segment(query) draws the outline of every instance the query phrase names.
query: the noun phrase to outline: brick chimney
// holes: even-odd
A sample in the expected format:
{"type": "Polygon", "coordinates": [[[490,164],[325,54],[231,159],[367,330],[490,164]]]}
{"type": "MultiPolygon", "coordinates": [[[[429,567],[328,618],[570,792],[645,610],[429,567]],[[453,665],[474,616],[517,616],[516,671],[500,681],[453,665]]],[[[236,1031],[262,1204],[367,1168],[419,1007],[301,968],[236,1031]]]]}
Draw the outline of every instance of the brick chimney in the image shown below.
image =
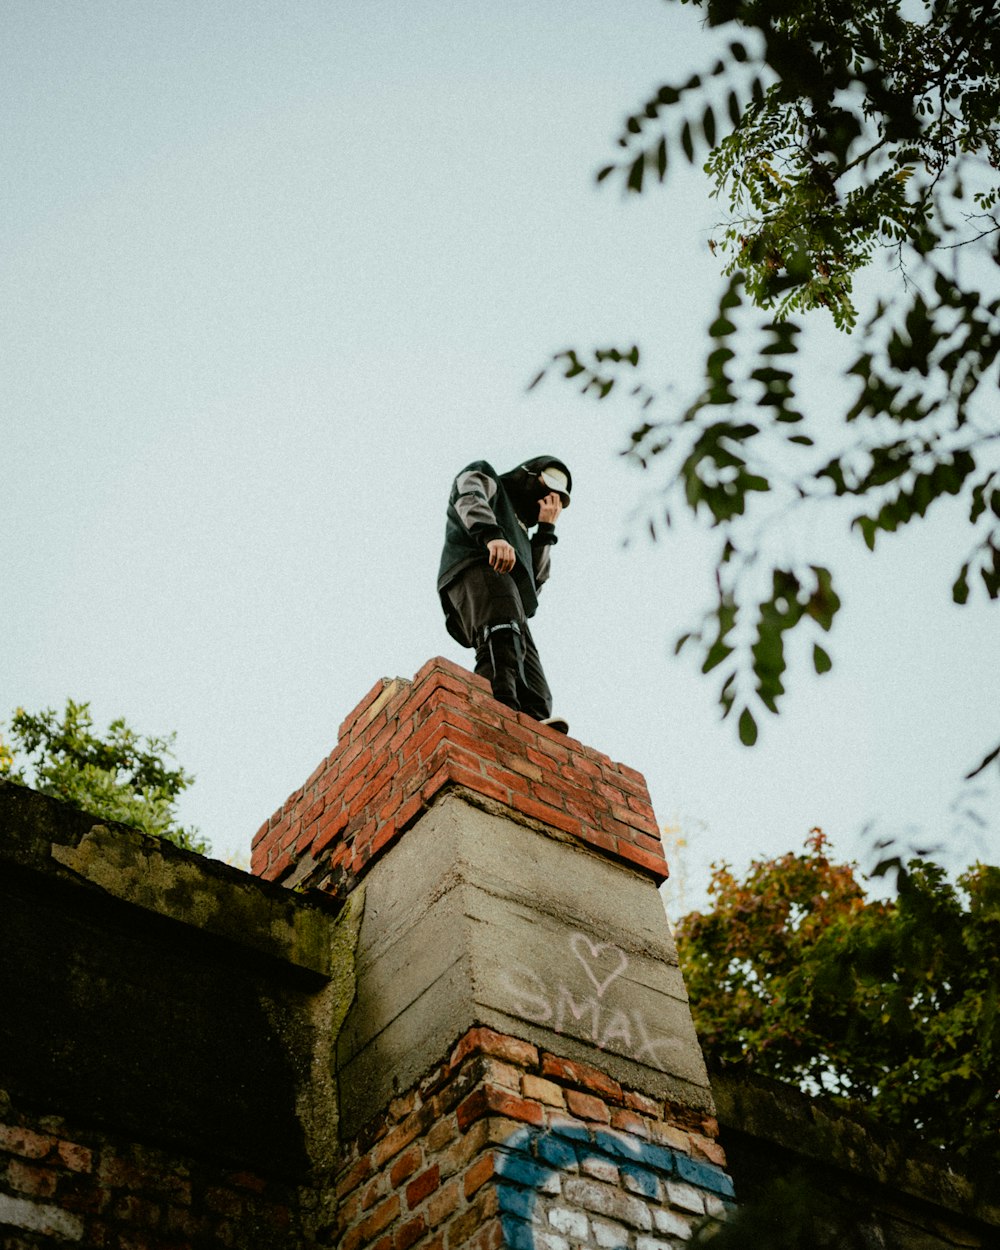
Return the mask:
{"type": "Polygon", "coordinates": [[[321,1242],[350,1250],[473,1250],[666,1249],[688,1239],[695,1222],[723,1216],[733,1194],[715,1124],[711,1093],[658,888],[668,871],[642,775],[493,701],[487,682],[438,657],[409,680],[381,680],[345,719],[334,750],[258,832],[253,843],[252,871],[290,886],[342,894],[357,925],[353,997],[336,1041],[342,1159],[339,1183],[321,1222],[321,1242]]]}

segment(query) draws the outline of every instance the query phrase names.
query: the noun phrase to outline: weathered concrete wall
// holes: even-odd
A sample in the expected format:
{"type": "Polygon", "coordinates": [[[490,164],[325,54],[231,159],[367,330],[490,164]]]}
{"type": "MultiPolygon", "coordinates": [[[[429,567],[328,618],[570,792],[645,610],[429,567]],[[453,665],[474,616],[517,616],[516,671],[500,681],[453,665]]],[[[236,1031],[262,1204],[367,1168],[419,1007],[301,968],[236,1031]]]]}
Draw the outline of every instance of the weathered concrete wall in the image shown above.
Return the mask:
{"type": "MultiPolygon", "coordinates": [[[[338,1140],[332,1040],[353,994],[353,941],[357,927],[326,898],[307,900],[233,869],[94,818],[21,787],[0,783],[0,1081],[7,1116],[1,1140],[15,1160],[0,1177],[0,1222],[36,1232],[59,1222],[28,1210],[32,1203],[58,1207],[74,1217],[62,1225],[64,1238],[98,1246],[106,1228],[153,1224],[163,1232],[169,1195],[151,1174],[133,1191],[159,1195],[122,1205],[115,1160],[135,1179],[146,1156],[173,1160],[167,1171],[182,1170],[186,1194],[202,1185],[221,1195],[226,1172],[246,1172],[258,1190],[312,1184],[332,1169],[338,1140]],[[90,1161],[76,1170],[66,1159],[90,1161]]],[[[258,1235],[248,1214],[240,1245],[277,1245],[275,1228],[265,1220],[258,1235]]]]}
{"type": "Polygon", "coordinates": [[[740,1202],[766,1201],[774,1181],[794,1178],[807,1196],[823,1195],[861,1244],[887,1250],[951,1250],[955,1247],[995,1250],[1000,1244],[1000,1180],[992,1173],[975,1179],[956,1168],[946,1155],[921,1148],[919,1139],[899,1137],[870,1122],[863,1123],[822,1100],[811,1098],[793,1087],[729,1069],[711,1074],[721,1134],[740,1202]]]}
{"type": "Polygon", "coordinates": [[[445,794],[365,877],[366,904],[358,951],[358,994],[337,1044],[345,1135],[350,1136],[398,1090],[409,1086],[474,1024],[485,1024],[582,1062],[597,1063],[614,1079],[651,1096],[711,1113],[710,1091],[662,903],[651,879],[502,815],[484,810],[459,795],[445,794]]]}

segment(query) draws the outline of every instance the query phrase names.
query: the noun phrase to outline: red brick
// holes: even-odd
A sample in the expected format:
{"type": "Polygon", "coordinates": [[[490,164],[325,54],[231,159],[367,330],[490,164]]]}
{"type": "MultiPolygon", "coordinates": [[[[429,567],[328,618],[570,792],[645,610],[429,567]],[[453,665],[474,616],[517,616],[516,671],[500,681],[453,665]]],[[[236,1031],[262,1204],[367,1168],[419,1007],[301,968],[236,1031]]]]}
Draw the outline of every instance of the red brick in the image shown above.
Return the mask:
{"type": "Polygon", "coordinates": [[[418,1114],[414,1114],[387,1134],[376,1146],[373,1152],[373,1161],[376,1167],[380,1167],[412,1142],[421,1131],[422,1125],[418,1114]]]}
{"type": "Polygon", "coordinates": [[[389,761],[383,761],[375,771],[369,771],[364,775],[355,779],[343,792],[343,800],[353,814],[369,806],[376,797],[381,795],[391,783],[394,771],[389,761]]]}
{"type": "Polygon", "coordinates": [[[486,1221],[498,1211],[498,1194],[494,1187],[488,1187],[480,1190],[476,1197],[462,1212],[449,1222],[447,1229],[448,1246],[453,1250],[458,1246],[466,1250],[471,1238],[476,1235],[486,1221]]]}
{"type": "Polygon", "coordinates": [[[412,714],[412,709],[407,709],[406,714],[395,720],[395,730],[386,747],[387,752],[391,755],[398,755],[405,754],[405,748],[415,732],[419,723],[417,717],[412,714]]]}
{"type": "Polygon", "coordinates": [[[435,1164],[413,1180],[406,1188],[406,1199],[408,1207],[412,1210],[418,1206],[421,1202],[438,1188],[440,1183],[440,1174],[439,1167],[435,1164]]]}
{"type": "Polygon", "coordinates": [[[278,855],[269,863],[267,875],[271,879],[276,879],[281,877],[294,867],[296,861],[292,856],[284,851],[278,855]]]}
{"type": "Polygon", "coordinates": [[[471,1198],[483,1184],[494,1175],[494,1156],[492,1152],[488,1152],[479,1158],[466,1172],[463,1181],[464,1192],[466,1199],[471,1198]]]}
{"type": "Polygon", "coordinates": [[[611,835],[584,824],[580,837],[582,841],[611,855],[618,857],[618,839],[611,835]]]}
{"type": "Polygon", "coordinates": [[[410,760],[416,757],[431,737],[442,736],[450,717],[459,715],[448,707],[429,705],[413,719],[413,728],[403,745],[401,753],[404,759],[410,760]]]}
{"type": "Polygon", "coordinates": [[[449,1066],[455,1068],[470,1054],[485,1054],[506,1060],[524,1067],[532,1067],[536,1065],[539,1057],[537,1048],[532,1044],[511,1036],[499,1033],[484,1026],[469,1030],[463,1037],[453,1051],[449,1061],[449,1066]]]}
{"type": "Polygon", "coordinates": [[[387,1114],[392,1121],[398,1122],[404,1119],[414,1111],[417,1105],[417,1094],[413,1089],[390,1100],[387,1114]]]}
{"type": "Polygon", "coordinates": [[[467,750],[471,756],[487,761],[500,762],[496,746],[473,734],[469,734],[449,724],[447,739],[453,746],[467,750]]]}
{"type": "Polygon", "coordinates": [[[462,785],[475,792],[494,799],[506,804],[510,804],[510,793],[509,789],[493,781],[468,767],[462,766],[449,757],[447,767],[449,779],[455,784],[462,785]]]}
{"type": "Polygon", "coordinates": [[[514,805],[517,810],[544,823],[565,832],[580,836],[581,832],[581,824],[578,819],[561,810],[539,802],[528,796],[516,795],[514,805]]]}
{"type": "Polygon", "coordinates": [[[402,803],[393,818],[395,826],[399,831],[403,831],[424,809],[425,805],[418,792],[402,803]]]}
{"type": "Polygon", "coordinates": [[[449,1115],[436,1121],[429,1131],[426,1137],[426,1144],[428,1152],[435,1152],[447,1146],[456,1136],[458,1131],[456,1117],[449,1115]]]}
{"type": "Polygon", "coordinates": [[[636,831],[632,838],[634,844],[645,850],[653,854],[663,854],[663,850],[662,843],[659,837],[653,837],[636,831]]]}
{"type": "Polygon", "coordinates": [[[427,1203],[426,1214],[428,1225],[433,1228],[457,1209],[460,1196],[459,1184],[457,1180],[453,1180],[434,1194],[427,1203]]]}
{"type": "Polygon", "coordinates": [[[57,1174],[53,1169],[26,1162],[19,1159],[11,1159],[7,1169],[7,1181],[15,1189],[34,1198],[49,1198],[55,1193],[57,1182],[57,1174]]]}
{"type": "Polygon", "coordinates": [[[283,815],[288,816],[301,801],[303,790],[300,788],[287,797],[281,809],[283,815]]]}
{"type": "Polygon", "coordinates": [[[361,1211],[369,1210],[375,1204],[383,1194],[385,1189],[384,1180],[384,1173],[382,1173],[365,1186],[361,1194],[361,1211]]]}
{"type": "MultiPolygon", "coordinates": [[[[561,743],[566,739],[555,740],[555,734],[546,734],[539,732],[536,737],[536,748],[542,755],[558,765],[565,765],[571,761],[571,751],[561,743]]],[[[527,755],[531,758],[530,748],[527,755]]]]}
{"type": "Polygon", "coordinates": [[[450,780],[449,773],[446,760],[436,770],[423,785],[420,791],[421,799],[427,804],[450,780]]]}
{"type": "Polygon", "coordinates": [[[471,1093],[458,1107],[456,1113],[459,1126],[463,1133],[475,1122],[488,1113],[489,1105],[484,1086],[480,1086],[471,1093]]]}
{"type": "Polygon", "coordinates": [[[420,1214],[402,1225],[396,1230],[393,1241],[393,1250],[406,1250],[422,1237],[426,1230],[426,1224],[423,1215],[420,1214]]]}
{"type": "Polygon", "coordinates": [[[622,824],[631,829],[639,831],[659,841],[659,828],[650,810],[647,809],[646,813],[640,813],[612,804],[612,813],[622,824]]]}
{"type": "Polygon", "coordinates": [[[360,1192],[355,1192],[337,1207],[334,1223],[339,1233],[351,1226],[360,1217],[361,1211],[360,1201],[361,1197],[360,1192]]]}
{"type": "Polygon", "coordinates": [[[490,1125],[494,1122],[481,1117],[449,1144],[447,1148],[438,1155],[436,1160],[439,1164],[443,1178],[448,1178],[463,1171],[478,1154],[489,1146],[490,1125]]]}
{"type": "Polygon", "coordinates": [[[326,772],[332,765],[338,753],[338,748],[335,748],[333,752],[325,759],[321,760],[307,779],[305,785],[307,791],[312,787],[317,787],[317,793],[325,793],[325,787],[319,787],[320,780],[326,772]]]}
{"type": "Polygon", "coordinates": [[[362,1233],[363,1240],[367,1241],[388,1227],[399,1214],[401,1205],[398,1194],[393,1194],[388,1197],[363,1220],[359,1226],[362,1233]]]}
{"type": "Polygon", "coordinates": [[[622,1089],[619,1083],[596,1068],[561,1057],[546,1053],[542,1056],[542,1075],[555,1077],[565,1082],[580,1086],[587,1090],[600,1095],[606,1100],[621,1104],[623,1097],[622,1089]]]}
{"type": "Polygon", "coordinates": [[[724,1149],[718,1142],[700,1134],[692,1133],[690,1137],[694,1157],[701,1157],[721,1167],[726,1167],[726,1159],[724,1149]]]}
{"type": "Polygon", "coordinates": [[[377,832],[369,847],[368,854],[372,858],[380,854],[394,843],[400,834],[400,829],[394,821],[389,821],[377,832]]]}
{"type": "Polygon", "coordinates": [[[338,738],[344,738],[354,730],[363,716],[379,698],[383,696],[388,686],[388,679],[383,678],[377,682],[343,720],[339,729],[338,738]]]}
{"type": "Polygon", "coordinates": [[[610,1123],[610,1113],[606,1105],[597,1097],[575,1090],[568,1090],[566,1094],[567,1105],[570,1111],[579,1118],[604,1123],[610,1123]]]}
{"type": "Polygon", "coordinates": [[[543,802],[553,807],[563,809],[567,791],[561,786],[555,789],[552,785],[538,784],[532,787],[532,792],[539,802],[543,802]]]}
{"type": "Polygon", "coordinates": [[[338,1241],[338,1250],[357,1250],[365,1240],[365,1235],[360,1225],[358,1225],[346,1232],[338,1241]]]}
{"type": "Polygon", "coordinates": [[[625,860],[647,872],[659,884],[669,876],[669,871],[663,854],[653,855],[629,843],[623,839],[619,839],[619,854],[625,860]]]}
{"type": "Polygon", "coordinates": [[[625,1090],[624,1095],[625,1105],[631,1109],[648,1116],[659,1116],[662,1104],[647,1096],[636,1091],[625,1090]]]}
{"type": "Polygon", "coordinates": [[[478,1118],[485,1113],[497,1114],[520,1122],[538,1125],[544,1122],[543,1108],[538,1103],[523,1099],[509,1091],[488,1084],[483,1086],[460,1105],[457,1111],[460,1126],[465,1129],[472,1121],[467,1110],[465,1123],[463,1123],[463,1108],[469,1107],[469,1111],[475,1110],[477,1114],[471,1118],[478,1118]],[[483,1097],[483,1110],[479,1110],[480,1104],[472,1101],[480,1092],[483,1097]]]}
{"type": "Polygon", "coordinates": [[[521,1083],[521,1092],[527,1098],[561,1108],[565,1107],[564,1091],[560,1086],[544,1078],[530,1074],[524,1074],[521,1083]]]}
{"type": "Polygon", "coordinates": [[[482,761],[479,756],[456,747],[445,740],[439,744],[432,756],[427,760],[426,767],[427,772],[433,772],[443,765],[448,769],[449,776],[453,777],[456,771],[467,772],[475,785],[490,786],[494,784],[482,775],[481,768],[482,761]]]}
{"type": "Polygon", "coordinates": [[[485,679],[480,678],[451,661],[439,656],[431,659],[424,664],[414,677],[412,684],[413,696],[415,700],[441,689],[453,690],[466,697],[477,689],[486,691],[485,679]]]}
{"type": "Polygon", "coordinates": [[[0,1146],[27,1159],[41,1159],[47,1156],[57,1144],[57,1139],[49,1135],[40,1134],[28,1129],[15,1126],[0,1125],[0,1146]]]}
{"type": "Polygon", "coordinates": [[[414,1145],[398,1158],[394,1162],[390,1171],[390,1183],[393,1188],[397,1188],[418,1170],[423,1160],[423,1153],[420,1145],[414,1145]]]}
{"type": "MultiPolygon", "coordinates": [[[[491,1219],[488,1223],[484,1224],[473,1240],[466,1243],[466,1250],[502,1250],[505,1244],[504,1232],[499,1219],[491,1219]]],[[[460,1243],[451,1241],[449,1228],[449,1250],[454,1250],[460,1243]]]]}
{"type": "Polygon", "coordinates": [[[320,795],[313,800],[307,808],[302,817],[302,824],[307,827],[320,819],[328,800],[326,795],[320,795]]]}
{"type": "Polygon", "coordinates": [[[91,1150],[83,1146],[68,1140],[60,1140],[56,1149],[58,1156],[63,1165],[72,1171],[82,1173],[90,1172],[93,1167],[93,1154],[91,1150]]]}
{"type": "Polygon", "coordinates": [[[601,778],[602,772],[599,763],[587,757],[592,753],[587,748],[574,754],[573,763],[574,771],[596,780],[601,778]]]}
{"type": "Polygon", "coordinates": [[[632,1111],[615,1108],[611,1110],[611,1125],[616,1129],[646,1138],[649,1138],[649,1128],[645,1121],[632,1111]]]}

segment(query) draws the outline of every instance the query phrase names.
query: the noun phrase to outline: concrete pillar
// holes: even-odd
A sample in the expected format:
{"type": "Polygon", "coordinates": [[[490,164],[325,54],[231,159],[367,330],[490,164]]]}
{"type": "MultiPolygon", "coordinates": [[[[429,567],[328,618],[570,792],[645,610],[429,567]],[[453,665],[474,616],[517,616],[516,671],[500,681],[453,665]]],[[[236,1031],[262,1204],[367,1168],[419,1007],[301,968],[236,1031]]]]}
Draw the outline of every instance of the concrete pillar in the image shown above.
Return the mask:
{"type": "Polygon", "coordinates": [[[569,1244],[653,1250],[688,1239],[695,1221],[720,1216],[733,1192],[716,1135],[711,1092],[657,886],[668,873],[646,787],[639,773],[494,702],[484,681],[438,658],[409,681],[380,681],[345,720],[335,750],[258,833],[253,848],[253,871],[286,884],[347,895],[360,919],[354,999],[336,1043],[343,1159],[337,1202],[328,1210],[327,1235],[345,1250],[516,1246],[568,1250],[569,1244]]]}

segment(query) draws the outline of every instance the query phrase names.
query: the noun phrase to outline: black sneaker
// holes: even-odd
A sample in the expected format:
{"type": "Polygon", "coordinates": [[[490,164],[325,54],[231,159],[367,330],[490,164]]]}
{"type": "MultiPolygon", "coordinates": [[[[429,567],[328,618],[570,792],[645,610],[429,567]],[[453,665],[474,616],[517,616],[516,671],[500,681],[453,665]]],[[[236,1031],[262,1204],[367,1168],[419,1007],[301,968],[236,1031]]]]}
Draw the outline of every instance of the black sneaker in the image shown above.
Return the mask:
{"type": "Polygon", "coordinates": [[[544,719],[540,720],[540,724],[544,725],[564,734],[568,734],[569,730],[568,720],[560,716],[555,715],[544,719]]]}

